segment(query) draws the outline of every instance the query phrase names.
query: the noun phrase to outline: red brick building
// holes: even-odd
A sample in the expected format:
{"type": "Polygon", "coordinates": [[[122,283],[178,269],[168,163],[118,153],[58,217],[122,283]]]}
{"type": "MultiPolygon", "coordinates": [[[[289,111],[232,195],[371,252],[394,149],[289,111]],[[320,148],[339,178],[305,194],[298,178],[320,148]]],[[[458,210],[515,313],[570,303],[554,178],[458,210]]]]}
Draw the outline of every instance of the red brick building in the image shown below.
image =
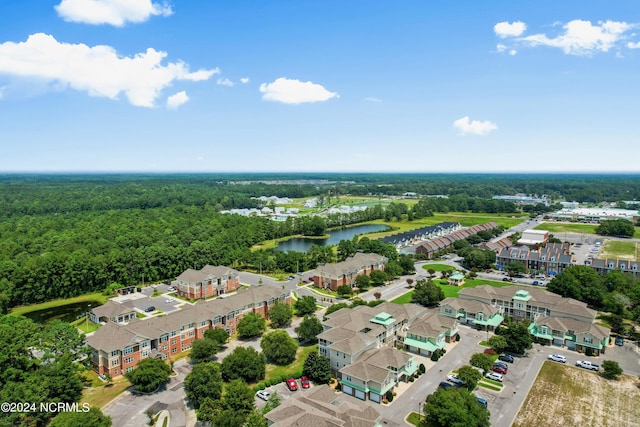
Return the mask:
{"type": "Polygon", "coordinates": [[[317,267],[312,278],[316,287],[334,290],[343,285],[354,286],[356,277],[363,274],[370,275],[372,271],[377,270],[385,271],[384,270],[388,258],[381,255],[370,253],[358,253],[342,262],[333,264],[327,264],[317,267]]]}
{"type": "Polygon", "coordinates": [[[227,267],[207,265],[200,270],[188,269],[177,277],[176,282],[177,293],[183,297],[191,299],[204,299],[237,290],[240,286],[238,271],[227,267]]]}

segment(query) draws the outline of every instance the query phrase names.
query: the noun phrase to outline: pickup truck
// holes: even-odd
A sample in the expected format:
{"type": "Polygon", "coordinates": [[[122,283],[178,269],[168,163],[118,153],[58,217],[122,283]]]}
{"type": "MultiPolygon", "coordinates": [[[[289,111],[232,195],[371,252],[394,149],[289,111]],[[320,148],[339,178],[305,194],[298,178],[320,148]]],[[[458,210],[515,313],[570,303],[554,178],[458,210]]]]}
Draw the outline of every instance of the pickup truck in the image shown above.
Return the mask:
{"type": "Polygon", "coordinates": [[[600,367],[600,366],[596,364],[592,364],[592,363],[588,361],[584,361],[578,360],[575,365],[586,369],[597,371],[599,371],[600,367]]]}

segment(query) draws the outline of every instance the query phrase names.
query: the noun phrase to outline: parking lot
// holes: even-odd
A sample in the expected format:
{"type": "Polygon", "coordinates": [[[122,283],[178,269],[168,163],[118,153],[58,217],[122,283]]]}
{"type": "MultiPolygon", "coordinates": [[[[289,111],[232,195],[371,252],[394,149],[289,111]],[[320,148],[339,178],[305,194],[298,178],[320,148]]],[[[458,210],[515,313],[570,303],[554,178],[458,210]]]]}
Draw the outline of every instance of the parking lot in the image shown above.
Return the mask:
{"type": "Polygon", "coordinates": [[[119,302],[130,301],[133,303],[135,309],[147,316],[151,316],[164,313],[170,313],[179,310],[179,306],[188,303],[171,295],[170,285],[162,284],[158,284],[142,288],[141,292],[134,293],[115,297],[114,300],[119,302]],[[147,312],[146,309],[154,306],[155,310],[147,312]],[[158,296],[152,296],[156,290],[158,296]]]}

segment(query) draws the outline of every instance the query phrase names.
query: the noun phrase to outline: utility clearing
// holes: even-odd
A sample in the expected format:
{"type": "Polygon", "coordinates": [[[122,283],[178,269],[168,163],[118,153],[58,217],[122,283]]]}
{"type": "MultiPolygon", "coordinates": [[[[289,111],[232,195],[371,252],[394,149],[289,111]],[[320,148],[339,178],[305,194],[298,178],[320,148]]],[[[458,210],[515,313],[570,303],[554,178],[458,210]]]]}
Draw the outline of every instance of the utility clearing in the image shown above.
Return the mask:
{"type": "Polygon", "coordinates": [[[551,426],[612,427],[638,426],[640,417],[640,380],[634,377],[622,375],[619,380],[606,380],[595,372],[551,362],[545,362],[533,386],[515,420],[512,426],[517,427],[551,426]]]}

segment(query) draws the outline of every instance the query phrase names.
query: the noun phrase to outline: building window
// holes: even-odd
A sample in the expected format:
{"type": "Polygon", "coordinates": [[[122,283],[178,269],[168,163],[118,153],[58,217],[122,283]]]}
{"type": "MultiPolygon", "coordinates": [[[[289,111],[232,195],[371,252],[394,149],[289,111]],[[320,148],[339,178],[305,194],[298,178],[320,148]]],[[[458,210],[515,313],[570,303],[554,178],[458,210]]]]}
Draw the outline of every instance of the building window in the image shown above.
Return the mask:
{"type": "Polygon", "coordinates": [[[162,346],[162,350],[167,350],[167,345],[163,345],[165,346],[162,346]]]}
{"type": "Polygon", "coordinates": [[[352,377],[348,375],[346,377],[346,381],[352,382],[350,381],[352,381],[352,377]]]}
{"type": "Polygon", "coordinates": [[[201,327],[206,326],[206,321],[202,321],[200,324],[201,327]]]}
{"type": "Polygon", "coordinates": [[[135,369],[132,365],[130,368],[129,366],[126,370],[127,373],[133,371],[135,369]]]}
{"type": "Polygon", "coordinates": [[[133,362],[134,358],[133,357],[129,357],[125,359],[125,363],[128,364],[133,362]]]}
{"type": "Polygon", "coordinates": [[[195,332],[194,331],[190,331],[189,334],[189,336],[194,336],[195,332]]]}
{"type": "Polygon", "coordinates": [[[116,357],[118,355],[118,351],[116,350],[111,352],[111,357],[116,357]]]}
{"type": "Polygon", "coordinates": [[[173,345],[177,344],[177,340],[176,339],[172,339],[174,340],[171,340],[171,344],[173,345]]]}
{"type": "Polygon", "coordinates": [[[160,342],[166,342],[168,340],[168,336],[165,335],[165,336],[160,337],[160,342]]]}
{"type": "Polygon", "coordinates": [[[124,350],[124,354],[127,355],[133,353],[133,351],[134,351],[132,347],[129,347],[124,350]]]}
{"type": "Polygon", "coordinates": [[[584,342],[588,344],[592,344],[593,343],[593,339],[589,337],[585,337],[584,340],[584,342]]]}
{"type": "Polygon", "coordinates": [[[114,375],[118,375],[118,369],[115,369],[114,371],[114,375]]]}
{"type": "Polygon", "coordinates": [[[111,366],[117,366],[119,363],[118,359],[115,359],[111,361],[111,366]]]}
{"type": "Polygon", "coordinates": [[[177,331],[171,331],[171,335],[172,337],[177,335],[177,331]]]}
{"type": "Polygon", "coordinates": [[[141,346],[143,347],[141,348],[145,348],[148,347],[149,343],[146,341],[144,342],[143,342],[141,346]]]}
{"type": "Polygon", "coordinates": [[[148,355],[148,351],[143,351],[142,353],[142,357],[147,357],[148,355]]]}
{"type": "Polygon", "coordinates": [[[176,353],[177,352],[177,348],[172,348],[172,353],[176,353]]]}

